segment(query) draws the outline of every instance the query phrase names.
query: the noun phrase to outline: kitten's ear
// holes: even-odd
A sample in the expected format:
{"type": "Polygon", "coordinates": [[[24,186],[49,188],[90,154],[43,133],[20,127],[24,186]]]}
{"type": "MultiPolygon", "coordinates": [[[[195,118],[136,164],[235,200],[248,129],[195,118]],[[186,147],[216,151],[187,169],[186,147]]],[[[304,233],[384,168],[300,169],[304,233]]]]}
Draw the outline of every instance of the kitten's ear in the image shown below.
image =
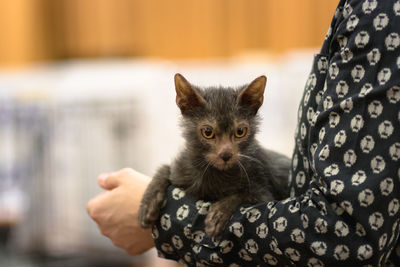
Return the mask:
{"type": "Polygon", "coordinates": [[[239,105],[245,106],[249,107],[253,109],[254,113],[256,113],[262,104],[263,102],[263,96],[266,84],[267,79],[266,76],[260,76],[253,81],[245,88],[241,91],[238,97],[238,101],[239,105]]]}
{"type": "Polygon", "coordinates": [[[196,107],[202,106],[205,104],[205,100],[203,98],[190,84],[181,74],[177,73],[174,78],[175,84],[176,94],[176,103],[177,105],[180,109],[182,114],[185,114],[190,110],[196,107]]]}

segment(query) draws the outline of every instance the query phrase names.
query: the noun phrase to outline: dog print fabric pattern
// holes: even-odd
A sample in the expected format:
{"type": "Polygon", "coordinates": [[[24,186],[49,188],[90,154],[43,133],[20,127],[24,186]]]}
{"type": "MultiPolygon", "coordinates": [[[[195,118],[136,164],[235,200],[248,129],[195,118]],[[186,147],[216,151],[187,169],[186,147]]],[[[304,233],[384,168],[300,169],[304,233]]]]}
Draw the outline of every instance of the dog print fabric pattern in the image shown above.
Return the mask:
{"type": "Polygon", "coordinates": [[[152,231],[160,256],[178,261],[189,266],[333,266],[339,263],[349,266],[400,266],[400,108],[400,0],[351,0],[340,1],[320,53],[315,58],[298,111],[298,125],[295,135],[295,144],[290,175],[290,199],[244,206],[234,214],[220,239],[212,240],[204,233],[204,220],[210,206],[209,202],[193,199],[178,188],[170,187],[161,218],[152,231]]]}

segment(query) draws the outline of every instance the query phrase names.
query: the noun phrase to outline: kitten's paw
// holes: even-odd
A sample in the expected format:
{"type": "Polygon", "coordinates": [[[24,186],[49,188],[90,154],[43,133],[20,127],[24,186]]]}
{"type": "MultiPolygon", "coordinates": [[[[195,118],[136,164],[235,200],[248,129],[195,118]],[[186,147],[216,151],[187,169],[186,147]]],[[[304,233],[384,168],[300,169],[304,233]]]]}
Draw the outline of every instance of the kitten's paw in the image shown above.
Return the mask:
{"type": "Polygon", "coordinates": [[[219,206],[217,202],[211,206],[211,208],[205,219],[205,230],[206,234],[213,238],[219,238],[222,233],[227,223],[230,219],[231,215],[229,212],[224,211],[223,207],[219,206]]]}
{"type": "Polygon", "coordinates": [[[139,223],[143,228],[147,228],[151,227],[155,224],[159,217],[161,208],[165,205],[165,193],[161,192],[157,192],[155,197],[151,198],[143,199],[139,210],[139,223]]]}

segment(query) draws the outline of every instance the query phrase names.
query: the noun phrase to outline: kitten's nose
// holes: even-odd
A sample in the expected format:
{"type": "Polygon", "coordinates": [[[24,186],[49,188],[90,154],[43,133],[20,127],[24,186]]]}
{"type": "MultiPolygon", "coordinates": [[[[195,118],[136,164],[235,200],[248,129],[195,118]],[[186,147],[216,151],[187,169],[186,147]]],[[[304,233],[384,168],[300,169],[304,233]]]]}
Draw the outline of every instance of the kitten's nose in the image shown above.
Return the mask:
{"type": "Polygon", "coordinates": [[[220,157],[220,158],[224,160],[226,163],[231,157],[232,159],[233,154],[230,152],[223,152],[219,155],[220,157]]]}

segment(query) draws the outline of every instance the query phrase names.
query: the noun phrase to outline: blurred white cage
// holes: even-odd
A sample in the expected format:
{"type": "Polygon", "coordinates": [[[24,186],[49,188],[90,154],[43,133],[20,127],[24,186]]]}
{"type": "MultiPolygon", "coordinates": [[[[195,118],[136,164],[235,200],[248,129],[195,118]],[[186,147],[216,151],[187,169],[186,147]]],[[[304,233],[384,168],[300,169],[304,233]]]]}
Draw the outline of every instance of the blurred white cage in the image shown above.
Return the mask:
{"type": "Polygon", "coordinates": [[[238,86],[249,82],[260,75],[266,75],[268,79],[264,105],[259,111],[263,119],[258,138],[266,147],[279,151],[290,156],[294,142],[293,138],[297,117],[297,108],[312,59],[312,51],[294,53],[272,59],[237,59],[194,62],[174,62],[146,60],[73,61],[40,66],[16,72],[0,72],[0,221],[14,221],[16,226],[11,238],[12,247],[24,251],[35,251],[57,256],[78,254],[84,251],[88,253],[108,253],[124,257],[124,252],[113,247],[110,241],[103,237],[86,213],[86,202],[100,191],[95,180],[99,173],[130,167],[151,175],[159,164],[170,162],[183,143],[178,125],[179,112],[175,105],[175,94],[172,76],[179,71],[192,83],[198,85],[225,85],[238,86]]]}

